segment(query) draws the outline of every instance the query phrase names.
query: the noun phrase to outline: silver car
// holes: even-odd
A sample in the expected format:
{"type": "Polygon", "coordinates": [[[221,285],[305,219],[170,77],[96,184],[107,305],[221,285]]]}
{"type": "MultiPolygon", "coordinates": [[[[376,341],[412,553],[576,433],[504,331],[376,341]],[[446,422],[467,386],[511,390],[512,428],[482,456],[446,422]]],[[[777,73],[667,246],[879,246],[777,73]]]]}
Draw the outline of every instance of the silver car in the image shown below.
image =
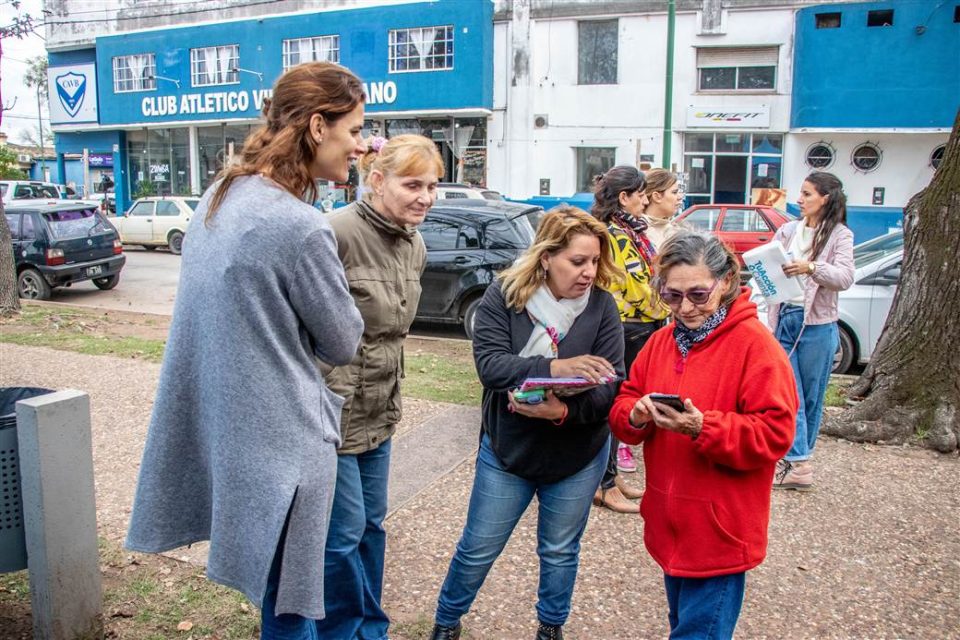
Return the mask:
{"type": "MultiPolygon", "coordinates": [[[[868,362],[883,330],[900,278],[903,254],[903,231],[895,231],[854,246],[855,277],[853,286],[839,294],[839,331],[840,343],[834,362],[833,373],[847,373],[854,364],[864,364],[868,362]]],[[[754,292],[751,299],[758,305],[761,320],[766,322],[767,305],[756,287],[751,283],[754,292]]]]}

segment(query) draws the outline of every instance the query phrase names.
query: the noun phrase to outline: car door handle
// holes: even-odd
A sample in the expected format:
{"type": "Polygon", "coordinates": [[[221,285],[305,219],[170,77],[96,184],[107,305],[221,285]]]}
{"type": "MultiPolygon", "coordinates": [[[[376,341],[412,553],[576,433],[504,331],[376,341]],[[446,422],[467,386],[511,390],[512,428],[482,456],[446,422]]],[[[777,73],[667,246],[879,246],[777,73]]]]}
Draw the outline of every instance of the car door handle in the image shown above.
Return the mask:
{"type": "Polygon", "coordinates": [[[757,240],[765,242],[770,238],[763,236],[757,238],[759,239],[757,240]]]}
{"type": "Polygon", "coordinates": [[[461,256],[458,257],[453,260],[454,264],[464,264],[468,262],[468,258],[461,256]]]}

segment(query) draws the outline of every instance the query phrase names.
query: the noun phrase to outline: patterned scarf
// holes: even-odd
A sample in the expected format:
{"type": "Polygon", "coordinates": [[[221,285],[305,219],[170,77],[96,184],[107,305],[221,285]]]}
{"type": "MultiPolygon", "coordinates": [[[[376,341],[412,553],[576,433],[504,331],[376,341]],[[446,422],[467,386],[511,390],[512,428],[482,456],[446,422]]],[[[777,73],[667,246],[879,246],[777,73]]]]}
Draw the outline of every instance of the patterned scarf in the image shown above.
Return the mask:
{"type": "Polygon", "coordinates": [[[674,337],[682,357],[685,359],[693,345],[703,341],[723,322],[727,315],[728,310],[726,306],[722,306],[713,314],[697,329],[690,329],[684,326],[677,318],[674,323],[674,337]]]}
{"type": "Polygon", "coordinates": [[[621,209],[619,209],[611,215],[611,221],[623,230],[633,242],[639,253],[648,266],[652,266],[656,252],[651,242],[645,233],[648,227],[648,223],[644,219],[635,217],[621,209]]]}

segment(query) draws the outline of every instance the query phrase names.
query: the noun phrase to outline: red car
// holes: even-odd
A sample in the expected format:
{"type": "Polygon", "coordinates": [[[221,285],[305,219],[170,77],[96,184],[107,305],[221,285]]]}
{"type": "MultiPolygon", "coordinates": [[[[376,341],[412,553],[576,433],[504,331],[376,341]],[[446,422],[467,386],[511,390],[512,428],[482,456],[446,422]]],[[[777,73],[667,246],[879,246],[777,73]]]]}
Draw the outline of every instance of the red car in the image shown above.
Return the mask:
{"type": "Polygon", "coordinates": [[[705,204],[691,206],[678,216],[677,221],[690,228],[713,233],[733,249],[742,266],[742,253],[756,247],[771,241],[776,230],[785,223],[795,219],[792,215],[767,206],[727,204],[705,204]]]}

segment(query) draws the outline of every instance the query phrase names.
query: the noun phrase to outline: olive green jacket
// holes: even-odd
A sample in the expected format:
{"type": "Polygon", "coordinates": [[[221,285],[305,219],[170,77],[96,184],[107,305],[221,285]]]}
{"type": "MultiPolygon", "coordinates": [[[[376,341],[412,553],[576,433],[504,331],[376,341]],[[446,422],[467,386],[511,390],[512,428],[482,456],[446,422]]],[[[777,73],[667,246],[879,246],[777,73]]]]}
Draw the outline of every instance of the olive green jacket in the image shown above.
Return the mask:
{"type": "Polygon", "coordinates": [[[350,204],[328,217],[337,239],[339,258],[343,264],[351,294],[364,322],[364,330],[357,353],[350,364],[334,368],[326,377],[327,384],[333,392],[345,398],[341,423],[342,444],[337,453],[356,455],[376,448],[393,435],[401,416],[401,397],[399,380],[403,375],[403,343],[416,312],[421,294],[420,277],[426,265],[426,250],[422,238],[415,228],[402,227],[386,219],[365,202],[350,204]]]}

